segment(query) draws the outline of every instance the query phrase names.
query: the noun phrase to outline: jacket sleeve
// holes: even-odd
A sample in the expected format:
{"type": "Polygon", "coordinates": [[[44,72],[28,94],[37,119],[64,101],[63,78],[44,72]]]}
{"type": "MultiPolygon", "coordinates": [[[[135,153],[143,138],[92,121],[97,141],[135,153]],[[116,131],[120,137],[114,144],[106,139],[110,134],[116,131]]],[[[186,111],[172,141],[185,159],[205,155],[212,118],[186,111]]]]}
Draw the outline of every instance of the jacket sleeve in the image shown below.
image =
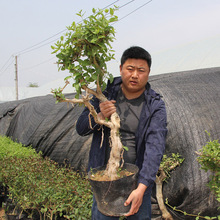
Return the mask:
{"type": "Polygon", "coordinates": [[[161,99],[159,102],[155,103],[153,109],[156,109],[152,112],[150,124],[145,136],[145,147],[142,165],[141,169],[140,169],[138,182],[143,184],[147,186],[152,186],[156,178],[156,175],[158,171],[163,155],[165,151],[165,146],[167,131],[167,118],[165,106],[164,102],[161,99]]]}
{"type": "MultiPolygon", "coordinates": [[[[95,123],[94,119],[90,114],[89,110],[86,106],[83,111],[79,117],[76,124],[76,130],[79,135],[84,136],[88,135],[92,133],[93,133],[99,129],[100,129],[100,125],[96,123],[95,123]],[[90,121],[91,121],[92,127],[92,129],[90,125],[90,121]]],[[[113,81],[112,85],[108,80],[107,87],[103,92],[103,94],[107,97],[105,98],[111,99],[111,96],[114,95],[111,90],[112,90],[112,86],[114,83],[113,81]]],[[[92,97],[91,103],[94,107],[98,114],[100,112],[99,105],[100,101],[94,96],[92,97]]],[[[118,80],[120,85],[120,81],[121,82],[119,77],[117,78],[115,78],[114,81],[118,82],[118,80]]]]}
{"type": "MultiPolygon", "coordinates": [[[[83,111],[79,117],[76,124],[76,130],[79,135],[84,136],[88,135],[92,133],[96,130],[100,128],[100,125],[96,124],[93,117],[91,116],[88,108],[86,106],[83,111]],[[91,122],[92,128],[90,125],[90,120],[91,122]]],[[[91,103],[94,107],[98,114],[99,111],[100,113],[99,106],[99,100],[95,97],[94,96],[91,102],[91,103]]]]}

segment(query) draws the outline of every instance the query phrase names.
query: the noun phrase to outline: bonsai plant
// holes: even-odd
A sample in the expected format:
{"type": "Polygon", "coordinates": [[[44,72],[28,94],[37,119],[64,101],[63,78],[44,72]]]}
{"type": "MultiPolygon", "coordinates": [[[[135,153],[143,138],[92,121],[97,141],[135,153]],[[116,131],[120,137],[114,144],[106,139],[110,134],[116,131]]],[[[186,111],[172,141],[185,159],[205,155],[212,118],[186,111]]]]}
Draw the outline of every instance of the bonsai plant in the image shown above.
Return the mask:
{"type": "Polygon", "coordinates": [[[85,105],[89,110],[89,120],[91,123],[91,114],[97,124],[110,128],[110,139],[109,143],[111,148],[110,157],[106,166],[96,170],[91,176],[89,172],[90,181],[93,188],[99,209],[103,214],[113,216],[119,216],[128,212],[130,208],[129,206],[125,207],[124,202],[132,191],[136,188],[136,180],[138,169],[136,165],[128,164],[124,170],[123,163],[123,154],[124,148],[121,141],[119,132],[120,126],[120,119],[117,113],[112,114],[110,119],[100,119],[94,107],[90,102],[93,94],[100,102],[108,101],[107,100],[102,91],[106,88],[106,79],[113,81],[113,76],[108,72],[106,63],[114,58],[114,54],[112,48],[111,43],[115,38],[115,30],[110,24],[118,20],[115,14],[116,7],[108,9],[102,10],[93,9],[93,14],[86,19],[83,19],[82,10],[77,15],[82,18],[82,22],[77,24],[74,21],[68,29],[70,31],[60,38],[60,39],[52,48],[58,59],[58,65],[60,70],[68,70],[70,75],[65,78],[66,82],[65,86],[62,88],[51,90],[58,102],[65,102],[73,104],[77,103],[85,105]],[[63,93],[64,88],[69,84],[69,80],[71,77],[74,81],[73,86],[77,92],[74,99],[67,99],[63,93]],[[122,189],[121,194],[109,192],[111,190],[118,189],[118,185],[124,185],[113,180],[127,181],[127,178],[133,183],[128,185],[127,186],[126,194],[122,189]],[[98,198],[100,195],[100,189],[98,186],[98,193],[95,192],[96,186],[103,182],[108,183],[107,189],[104,189],[99,201],[98,198]],[[102,180],[93,179],[92,177],[97,175],[100,176],[100,171],[102,174],[102,180]],[[127,177],[126,179],[121,177],[121,171],[129,173],[122,176],[123,177],[127,177]],[[91,88],[91,83],[95,83],[96,89],[91,88]],[[118,211],[117,213],[115,205],[117,205],[118,211]],[[85,94],[82,94],[82,90],[84,90],[85,94]],[[103,181],[103,176],[105,176],[105,181],[103,181]]]}
{"type": "Polygon", "coordinates": [[[181,165],[183,163],[184,159],[180,157],[181,156],[177,153],[172,153],[172,155],[168,157],[167,155],[164,155],[159,168],[158,173],[157,173],[155,182],[156,184],[156,196],[159,207],[162,213],[162,218],[168,220],[173,220],[172,216],[171,215],[168,211],[164,203],[163,194],[162,192],[163,182],[170,177],[171,173],[176,167],[181,165]]]}
{"type": "Polygon", "coordinates": [[[114,58],[111,42],[115,39],[115,29],[110,24],[118,20],[115,14],[116,6],[114,8],[99,10],[93,9],[93,14],[86,19],[83,19],[83,14],[81,10],[77,15],[81,17],[82,22],[76,24],[74,21],[71,26],[68,27],[69,32],[64,35],[60,39],[52,48],[58,59],[58,64],[59,70],[68,70],[70,75],[65,78],[67,84],[62,88],[52,90],[52,92],[55,96],[58,102],[65,102],[74,104],[76,103],[83,104],[88,108],[96,123],[109,127],[111,131],[110,136],[110,144],[111,150],[110,157],[105,170],[104,174],[112,180],[118,179],[118,170],[123,163],[122,155],[124,149],[120,139],[119,131],[120,127],[120,119],[117,113],[114,113],[109,120],[101,120],[98,116],[96,111],[89,101],[92,99],[91,95],[93,95],[100,100],[100,102],[106,101],[107,99],[102,92],[105,88],[107,79],[111,81],[113,80],[113,76],[108,72],[106,63],[114,58]],[[69,83],[68,79],[74,79],[73,87],[75,88],[76,92],[75,98],[71,99],[64,98],[63,90],[69,83]],[[95,90],[91,88],[91,83],[95,83],[96,86],[95,90]],[[83,89],[85,91],[85,95],[81,94],[83,89]]]}
{"type": "MultiPolygon", "coordinates": [[[[220,144],[218,140],[211,140],[206,143],[206,145],[202,147],[199,152],[195,152],[198,156],[197,160],[201,166],[201,170],[202,169],[206,171],[211,171],[211,179],[208,184],[210,190],[214,192],[217,201],[220,202],[219,180],[220,172],[219,173],[220,162],[219,158],[220,154],[220,144]]],[[[155,182],[156,184],[156,196],[160,209],[162,213],[162,219],[172,220],[173,218],[167,209],[164,203],[163,195],[162,190],[164,180],[165,181],[170,177],[171,173],[175,168],[183,163],[184,159],[180,157],[178,153],[176,154],[172,153],[171,157],[164,156],[157,174],[155,182]]],[[[188,216],[195,217],[195,219],[219,219],[220,217],[219,215],[215,217],[201,216],[200,213],[196,214],[190,214],[184,211],[177,209],[173,207],[168,203],[167,197],[165,202],[167,206],[168,206],[175,211],[182,213],[184,216],[188,216]]],[[[206,132],[210,138],[210,133],[206,132]]]]}

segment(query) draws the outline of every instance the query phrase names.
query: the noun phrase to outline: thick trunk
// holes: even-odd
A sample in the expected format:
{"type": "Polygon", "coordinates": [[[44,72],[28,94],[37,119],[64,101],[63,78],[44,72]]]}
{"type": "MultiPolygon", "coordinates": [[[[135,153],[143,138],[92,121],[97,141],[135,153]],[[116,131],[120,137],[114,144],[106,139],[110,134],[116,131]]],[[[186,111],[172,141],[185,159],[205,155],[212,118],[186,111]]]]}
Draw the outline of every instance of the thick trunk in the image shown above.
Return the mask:
{"type": "Polygon", "coordinates": [[[121,142],[119,130],[120,128],[120,119],[117,113],[113,113],[115,114],[112,114],[111,119],[112,124],[110,136],[110,145],[111,149],[110,156],[106,169],[105,174],[112,180],[116,179],[117,177],[117,172],[120,165],[120,162],[122,158],[123,146],[121,142]]]}
{"type": "Polygon", "coordinates": [[[96,111],[90,102],[91,98],[90,99],[89,94],[95,95],[100,101],[101,102],[107,101],[107,99],[103,94],[99,86],[97,86],[97,91],[92,90],[84,86],[83,89],[86,90],[86,95],[84,96],[80,99],[60,99],[60,102],[65,102],[74,104],[75,103],[84,103],[87,108],[88,108],[96,123],[102,125],[109,127],[111,131],[110,133],[110,137],[109,141],[111,149],[109,161],[108,161],[105,173],[111,180],[113,180],[117,179],[117,174],[120,163],[122,159],[123,146],[120,139],[120,131],[119,133],[120,125],[120,118],[116,112],[115,113],[111,115],[110,121],[103,120],[99,119],[98,115],[96,111]]]}
{"type": "Polygon", "coordinates": [[[163,171],[158,178],[158,176],[156,176],[156,182],[155,180],[156,186],[156,196],[159,207],[162,213],[162,218],[166,220],[173,220],[172,216],[171,215],[166,208],[165,204],[164,203],[162,189],[163,181],[166,176],[163,176],[166,174],[162,175],[163,171]]]}
{"type": "MultiPolygon", "coordinates": [[[[118,175],[117,177],[118,168],[120,167],[120,162],[122,158],[123,146],[121,142],[120,135],[120,130],[119,132],[120,126],[120,119],[119,115],[115,112],[115,113],[111,115],[110,122],[105,124],[107,126],[111,129],[110,134],[110,141],[109,139],[111,151],[110,153],[110,157],[107,164],[105,172],[105,176],[106,175],[112,180],[113,180],[117,179],[118,175]]],[[[97,87],[97,91],[96,96],[100,101],[100,102],[107,101],[107,99],[103,94],[100,89],[98,85],[97,87]]],[[[98,120],[97,123],[100,123],[98,120]]]]}

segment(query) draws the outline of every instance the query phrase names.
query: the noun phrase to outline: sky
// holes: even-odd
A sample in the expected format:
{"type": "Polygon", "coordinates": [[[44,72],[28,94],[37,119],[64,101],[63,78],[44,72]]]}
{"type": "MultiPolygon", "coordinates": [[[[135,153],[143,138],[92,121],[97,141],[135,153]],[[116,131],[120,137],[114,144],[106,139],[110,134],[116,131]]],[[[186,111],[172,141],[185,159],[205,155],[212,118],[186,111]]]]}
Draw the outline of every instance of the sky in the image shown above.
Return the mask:
{"type": "Polygon", "coordinates": [[[92,12],[92,8],[102,9],[113,4],[120,6],[116,14],[120,20],[114,24],[116,32],[116,38],[112,45],[115,52],[116,60],[108,64],[109,70],[115,76],[119,76],[120,57],[124,50],[131,46],[137,45],[143,47],[151,53],[153,61],[151,71],[151,75],[220,66],[220,0],[214,0],[117,0],[79,0],[0,0],[0,19],[1,23],[0,46],[0,88],[7,86],[15,86],[15,56],[17,56],[18,78],[18,83],[19,87],[26,87],[31,83],[37,84],[41,87],[53,81],[65,78],[68,74],[67,72],[59,71],[56,64],[57,59],[52,52],[51,45],[54,45],[59,38],[66,33],[66,27],[70,25],[74,21],[79,23],[80,19],[76,14],[81,10],[86,13],[85,16],[89,16],[92,12]]]}

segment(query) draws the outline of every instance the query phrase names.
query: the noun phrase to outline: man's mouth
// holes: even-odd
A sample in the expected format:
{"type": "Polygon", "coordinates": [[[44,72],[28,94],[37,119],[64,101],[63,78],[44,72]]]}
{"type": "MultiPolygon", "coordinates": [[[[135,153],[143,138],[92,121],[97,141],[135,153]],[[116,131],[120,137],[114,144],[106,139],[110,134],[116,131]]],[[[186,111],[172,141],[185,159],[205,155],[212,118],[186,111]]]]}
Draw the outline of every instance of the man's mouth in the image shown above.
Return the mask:
{"type": "Polygon", "coordinates": [[[130,84],[133,85],[137,85],[138,82],[136,81],[130,81],[130,84]]]}

